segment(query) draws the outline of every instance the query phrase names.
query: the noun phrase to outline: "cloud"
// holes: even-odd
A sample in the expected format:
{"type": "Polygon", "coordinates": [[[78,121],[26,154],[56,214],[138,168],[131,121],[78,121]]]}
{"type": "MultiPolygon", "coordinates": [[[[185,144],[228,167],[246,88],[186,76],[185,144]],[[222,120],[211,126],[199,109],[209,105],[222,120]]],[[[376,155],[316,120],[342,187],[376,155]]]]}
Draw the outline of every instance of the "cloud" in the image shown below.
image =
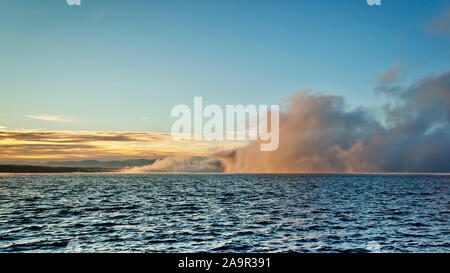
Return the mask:
{"type": "Polygon", "coordinates": [[[271,152],[260,152],[258,141],[253,142],[247,147],[217,155],[224,163],[226,172],[267,172],[271,173],[292,172],[450,172],[450,71],[439,75],[432,75],[423,78],[409,86],[392,86],[390,81],[383,81],[384,85],[382,91],[395,100],[382,108],[385,120],[383,124],[375,119],[372,111],[362,108],[347,110],[343,97],[320,94],[315,94],[305,91],[296,93],[288,99],[284,110],[280,115],[280,144],[278,150],[271,152]]]}
{"type": "Polygon", "coordinates": [[[400,79],[400,74],[402,69],[402,65],[401,63],[397,63],[390,69],[382,73],[376,77],[376,82],[377,80],[378,85],[385,85],[394,83],[400,79]]]}
{"type": "Polygon", "coordinates": [[[168,139],[169,134],[138,132],[86,132],[64,131],[6,131],[0,133],[0,140],[5,139],[11,139],[17,141],[31,141],[36,142],[36,141],[52,143],[75,143],[98,142],[135,142],[156,141],[168,139]]]}
{"type": "Polygon", "coordinates": [[[0,159],[21,159],[26,158],[39,160],[42,159],[66,159],[79,158],[114,159],[147,158],[174,156],[202,156],[224,150],[230,150],[243,145],[238,143],[226,142],[174,141],[169,133],[146,132],[131,132],[61,131],[21,131],[5,130],[0,132],[0,159]]]}
{"type": "Polygon", "coordinates": [[[403,67],[402,63],[398,62],[393,67],[386,71],[378,75],[375,80],[376,84],[374,91],[378,94],[391,95],[402,92],[403,88],[399,84],[402,78],[402,67],[403,67]]]}
{"type": "Polygon", "coordinates": [[[178,173],[201,172],[222,172],[224,169],[223,163],[220,160],[208,157],[201,157],[197,156],[189,157],[177,156],[179,157],[168,157],[156,160],[153,164],[141,167],[136,167],[124,170],[124,172],[135,173],[142,173],[163,172],[178,173]]]}
{"type": "Polygon", "coordinates": [[[34,119],[47,121],[62,122],[71,122],[74,120],[72,119],[64,116],[54,115],[41,114],[39,115],[27,115],[26,117],[34,119]]]}
{"type": "Polygon", "coordinates": [[[425,30],[430,33],[432,34],[439,35],[446,35],[450,34],[450,6],[443,10],[443,11],[430,21],[425,23],[425,30]]]}

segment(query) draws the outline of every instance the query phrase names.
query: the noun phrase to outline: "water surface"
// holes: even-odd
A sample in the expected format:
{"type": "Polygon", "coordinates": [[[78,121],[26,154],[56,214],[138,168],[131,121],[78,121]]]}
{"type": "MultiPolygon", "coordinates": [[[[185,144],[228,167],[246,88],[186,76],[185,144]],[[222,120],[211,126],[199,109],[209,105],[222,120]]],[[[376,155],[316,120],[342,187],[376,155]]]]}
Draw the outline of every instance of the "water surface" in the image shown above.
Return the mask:
{"type": "Polygon", "coordinates": [[[329,252],[378,250],[382,252],[450,252],[450,229],[448,217],[450,212],[450,176],[439,175],[199,175],[87,174],[58,175],[0,175],[0,252],[63,252],[69,250],[88,252],[273,252],[329,252]]]}

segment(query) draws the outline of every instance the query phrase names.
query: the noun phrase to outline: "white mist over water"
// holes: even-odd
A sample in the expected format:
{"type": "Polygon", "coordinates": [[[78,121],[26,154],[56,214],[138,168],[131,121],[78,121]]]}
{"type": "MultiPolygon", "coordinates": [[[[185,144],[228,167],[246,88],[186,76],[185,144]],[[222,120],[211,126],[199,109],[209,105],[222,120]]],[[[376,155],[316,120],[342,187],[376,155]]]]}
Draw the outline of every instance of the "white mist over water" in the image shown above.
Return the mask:
{"type": "Polygon", "coordinates": [[[167,172],[174,173],[178,172],[182,173],[195,172],[219,172],[223,171],[222,163],[220,160],[206,157],[196,156],[190,157],[168,157],[161,159],[156,160],[153,164],[141,167],[136,167],[122,170],[126,173],[142,173],[163,172],[167,172]]]}

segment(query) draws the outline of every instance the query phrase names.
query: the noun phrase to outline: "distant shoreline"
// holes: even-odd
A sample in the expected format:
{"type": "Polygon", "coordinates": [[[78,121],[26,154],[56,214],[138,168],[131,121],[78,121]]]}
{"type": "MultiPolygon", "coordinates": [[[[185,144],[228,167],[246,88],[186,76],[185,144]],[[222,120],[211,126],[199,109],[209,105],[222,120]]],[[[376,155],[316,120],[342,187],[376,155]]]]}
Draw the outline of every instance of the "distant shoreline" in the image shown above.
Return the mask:
{"type": "Polygon", "coordinates": [[[117,172],[121,169],[115,168],[110,168],[88,167],[53,167],[49,166],[29,165],[0,165],[0,173],[82,173],[105,172],[117,172]]]}
{"type": "Polygon", "coordinates": [[[408,172],[400,173],[391,172],[383,173],[338,173],[328,172],[306,173],[251,173],[205,172],[150,172],[146,173],[138,172],[123,172],[124,168],[114,168],[92,167],[60,167],[54,166],[32,165],[4,164],[0,164],[0,174],[43,174],[86,173],[106,173],[129,174],[191,174],[214,175],[441,175],[448,176],[450,173],[412,173],[408,172]]]}

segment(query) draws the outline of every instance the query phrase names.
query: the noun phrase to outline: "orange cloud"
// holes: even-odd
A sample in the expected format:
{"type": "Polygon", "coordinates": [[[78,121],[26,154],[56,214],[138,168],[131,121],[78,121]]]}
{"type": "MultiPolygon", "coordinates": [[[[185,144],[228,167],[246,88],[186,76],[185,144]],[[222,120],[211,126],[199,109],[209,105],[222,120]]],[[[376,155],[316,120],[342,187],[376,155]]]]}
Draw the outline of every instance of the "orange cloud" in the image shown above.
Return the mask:
{"type": "Polygon", "coordinates": [[[51,159],[92,158],[101,159],[124,158],[139,158],[163,156],[188,155],[191,156],[203,156],[225,150],[233,149],[242,145],[242,143],[230,142],[176,141],[172,139],[171,135],[166,133],[146,132],[87,132],[65,131],[14,131],[6,130],[0,132],[0,159],[51,159]]]}

